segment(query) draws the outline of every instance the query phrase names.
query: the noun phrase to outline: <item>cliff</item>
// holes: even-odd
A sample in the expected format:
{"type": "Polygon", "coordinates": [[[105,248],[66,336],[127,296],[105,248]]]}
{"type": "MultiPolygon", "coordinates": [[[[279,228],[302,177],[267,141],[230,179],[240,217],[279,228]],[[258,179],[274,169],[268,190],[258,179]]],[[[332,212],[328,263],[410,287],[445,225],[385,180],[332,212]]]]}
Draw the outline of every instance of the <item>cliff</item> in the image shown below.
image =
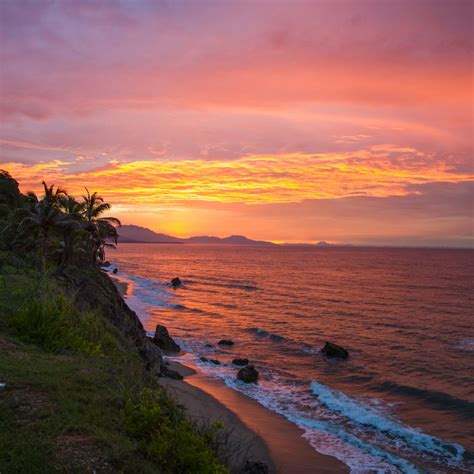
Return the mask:
{"type": "Polygon", "coordinates": [[[75,300],[79,308],[86,310],[99,310],[106,319],[118,330],[118,334],[123,345],[127,350],[138,353],[145,361],[147,369],[153,371],[157,376],[162,372],[162,355],[160,349],[148,338],[141,322],[136,313],[128,307],[115,285],[108,275],[99,269],[90,268],[86,271],[72,267],[57,277],[65,289],[75,300]]]}
{"type": "Polygon", "coordinates": [[[21,263],[13,254],[0,254],[0,414],[0,472],[91,472],[104,473],[127,472],[157,472],[168,474],[187,472],[224,474],[229,471],[219,459],[224,459],[218,439],[220,426],[203,426],[189,420],[182,407],[172,400],[160,385],[158,376],[164,369],[160,350],[148,339],[136,314],[129,309],[110,278],[98,268],[83,268],[69,267],[63,274],[52,277],[21,263]]]}

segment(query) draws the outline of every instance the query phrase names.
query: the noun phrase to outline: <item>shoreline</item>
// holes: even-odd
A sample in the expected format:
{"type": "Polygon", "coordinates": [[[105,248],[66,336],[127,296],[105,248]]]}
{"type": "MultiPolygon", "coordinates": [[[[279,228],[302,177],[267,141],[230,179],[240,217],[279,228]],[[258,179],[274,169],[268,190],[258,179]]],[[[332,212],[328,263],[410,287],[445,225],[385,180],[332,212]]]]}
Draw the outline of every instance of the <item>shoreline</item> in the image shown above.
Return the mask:
{"type": "Polygon", "coordinates": [[[179,372],[185,378],[181,381],[161,378],[162,383],[184,406],[192,419],[223,420],[228,419],[232,424],[233,431],[240,439],[231,442],[242,446],[252,461],[262,461],[268,465],[270,473],[294,473],[303,474],[326,473],[350,473],[349,467],[334,457],[318,453],[303,436],[304,431],[282,416],[267,409],[255,400],[227,387],[224,382],[202,372],[195,365],[168,360],[169,367],[179,372]]]}
{"type": "MultiPolygon", "coordinates": [[[[264,407],[255,400],[226,386],[223,381],[206,374],[193,364],[164,359],[164,362],[183,376],[183,380],[176,380],[169,378],[160,378],[160,383],[178,402],[184,406],[188,415],[192,420],[202,424],[222,423],[230,428],[226,434],[228,450],[231,454],[225,461],[229,463],[232,472],[239,470],[246,459],[256,462],[264,462],[268,467],[270,473],[294,473],[303,474],[326,473],[350,473],[349,467],[337,458],[317,452],[303,436],[303,430],[280,415],[264,407]]],[[[112,275],[107,272],[126,302],[133,296],[133,286],[118,275],[112,275]]]]}

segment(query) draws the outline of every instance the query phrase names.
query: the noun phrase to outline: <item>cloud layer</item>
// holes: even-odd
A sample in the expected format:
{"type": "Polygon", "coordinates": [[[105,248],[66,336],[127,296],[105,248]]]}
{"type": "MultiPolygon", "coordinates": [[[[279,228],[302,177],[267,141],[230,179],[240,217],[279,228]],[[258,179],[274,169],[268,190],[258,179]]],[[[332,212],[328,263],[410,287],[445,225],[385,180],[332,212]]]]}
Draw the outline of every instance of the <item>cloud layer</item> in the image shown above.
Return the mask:
{"type": "Polygon", "coordinates": [[[136,220],[156,229],[187,233],[245,233],[258,238],[295,241],[321,238],[365,242],[424,241],[467,245],[470,217],[459,199],[473,175],[472,6],[471,1],[409,1],[227,2],[94,1],[70,2],[6,1],[0,4],[0,115],[0,165],[18,177],[23,189],[36,189],[40,179],[63,184],[76,194],[86,185],[100,189],[126,221],[136,220]],[[388,231],[376,228],[377,214],[385,209],[393,217],[388,231]],[[343,218],[347,202],[358,208],[349,222],[343,218]],[[439,196],[443,196],[443,216],[438,210],[439,196]],[[407,202],[418,211],[407,212],[407,202]]]}

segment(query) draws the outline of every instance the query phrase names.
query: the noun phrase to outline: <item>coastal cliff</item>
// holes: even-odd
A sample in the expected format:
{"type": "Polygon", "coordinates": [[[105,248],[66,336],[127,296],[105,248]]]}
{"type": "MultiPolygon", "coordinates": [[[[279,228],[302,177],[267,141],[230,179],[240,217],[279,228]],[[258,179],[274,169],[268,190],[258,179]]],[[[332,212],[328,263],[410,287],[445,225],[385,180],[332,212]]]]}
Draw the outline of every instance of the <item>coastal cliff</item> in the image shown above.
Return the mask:
{"type": "MultiPolygon", "coordinates": [[[[96,472],[101,473],[192,473],[214,474],[227,473],[226,435],[222,436],[224,428],[220,422],[193,420],[160,382],[163,375],[179,377],[163,361],[160,348],[147,336],[138,316],[128,307],[112,280],[101,268],[106,248],[115,247],[119,220],[102,214],[111,207],[96,193],[88,193],[77,200],[62,188],[43,184],[44,194],[20,193],[18,184],[7,171],[0,170],[0,414],[0,473],[96,472]]],[[[250,472],[244,466],[233,464],[231,472],[250,472]]]]}
{"type": "Polygon", "coordinates": [[[184,411],[167,394],[160,385],[158,376],[162,369],[161,351],[148,338],[136,314],[128,308],[111,279],[98,268],[80,269],[72,267],[54,277],[42,275],[27,267],[13,265],[14,256],[3,253],[0,268],[0,412],[0,473],[33,472],[160,472],[172,474],[181,472],[224,473],[229,471],[221,461],[223,449],[217,435],[222,426],[197,424],[188,420],[184,411]]]}
{"type": "Polygon", "coordinates": [[[103,315],[118,331],[123,346],[129,351],[139,354],[145,362],[147,369],[152,371],[156,375],[160,375],[163,367],[162,355],[158,346],[153,343],[151,339],[147,338],[142,324],[136,313],[128,307],[117,288],[109,276],[103,271],[97,268],[90,269],[86,272],[77,268],[71,268],[56,277],[65,289],[74,299],[79,308],[83,310],[99,309],[103,315]]]}

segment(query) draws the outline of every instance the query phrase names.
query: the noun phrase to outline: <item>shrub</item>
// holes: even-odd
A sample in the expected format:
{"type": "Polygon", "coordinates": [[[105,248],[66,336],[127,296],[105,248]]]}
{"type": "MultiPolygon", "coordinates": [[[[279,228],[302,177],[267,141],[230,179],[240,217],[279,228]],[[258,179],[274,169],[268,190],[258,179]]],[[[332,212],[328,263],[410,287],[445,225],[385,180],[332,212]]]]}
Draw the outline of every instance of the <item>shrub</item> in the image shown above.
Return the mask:
{"type": "Polygon", "coordinates": [[[48,291],[44,295],[35,298],[23,305],[9,320],[9,325],[20,338],[36,344],[52,352],[76,351],[91,355],[100,355],[116,346],[116,341],[108,330],[104,321],[95,311],[79,311],[72,299],[59,292],[48,291]]]}
{"type": "Polygon", "coordinates": [[[216,454],[212,448],[216,436],[217,426],[204,433],[197,433],[191,422],[185,419],[183,412],[160,390],[145,389],[137,401],[128,400],[124,409],[125,413],[125,428],[128,434],[139,441],[140,450],[149,458],[160,465],[163,473],[177,474],[186,473],[215,474],[227,473],[225,466],[218,461],[216,454]]]}

